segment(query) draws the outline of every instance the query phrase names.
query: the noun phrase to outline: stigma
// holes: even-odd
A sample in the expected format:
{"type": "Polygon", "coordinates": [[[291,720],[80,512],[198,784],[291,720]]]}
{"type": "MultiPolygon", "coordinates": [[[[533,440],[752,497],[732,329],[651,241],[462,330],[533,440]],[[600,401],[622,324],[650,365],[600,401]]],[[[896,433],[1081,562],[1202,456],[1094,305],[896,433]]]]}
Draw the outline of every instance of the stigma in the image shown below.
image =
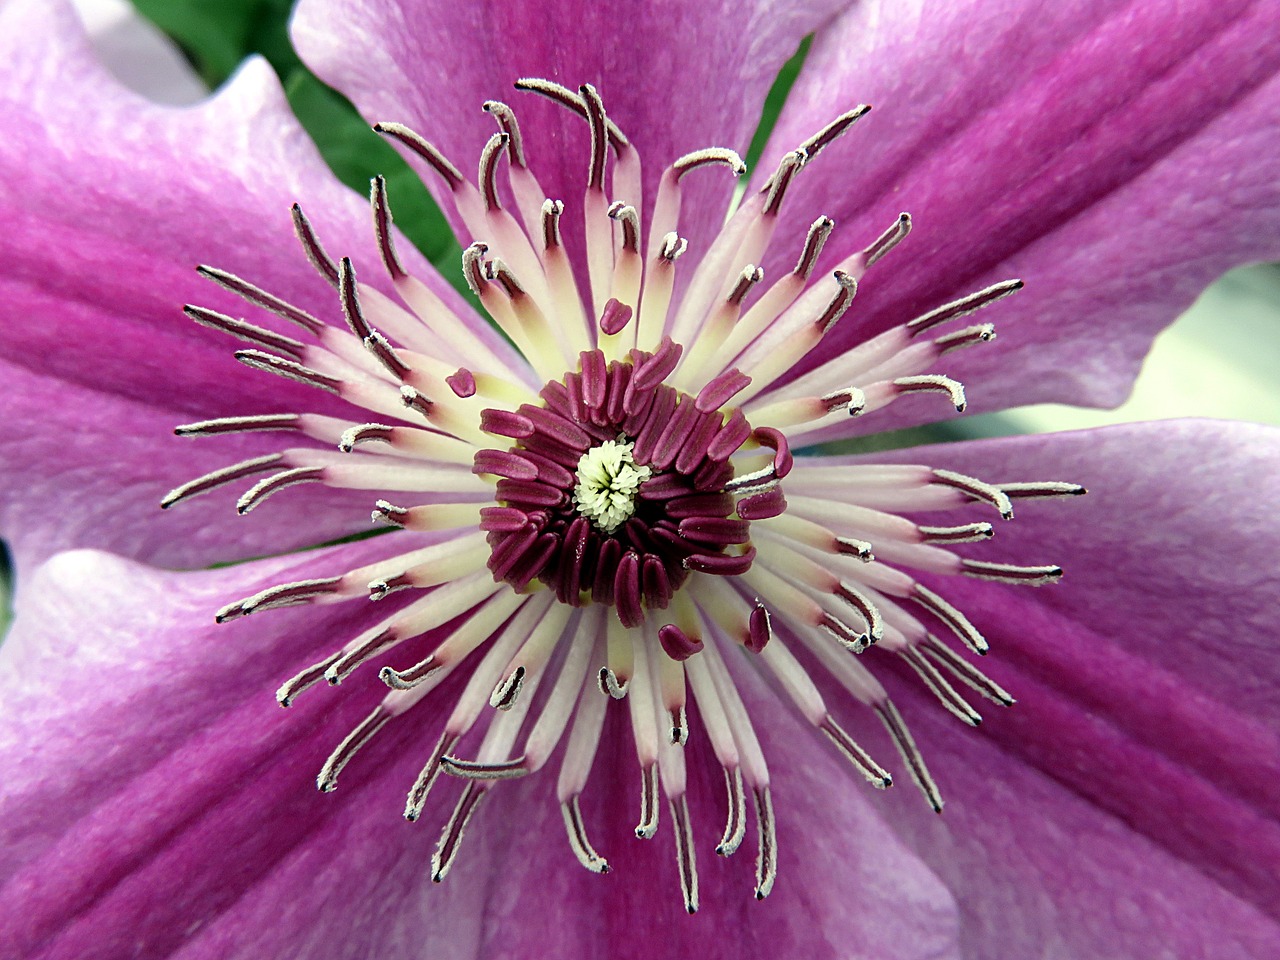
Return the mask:
{"type": "Polygon", "coordinates": [[[633,814],[637,839],[651,839],[668,817],[676,840],[672,879],[690,914],[699,909],[698,851],[731,857],[751,832],[757,850],[750,888],[763,899],[777,879],[777,830],[768,763],[770,711],[794,709],[874,788],[889,788],[894,775],[859,742],[878,725],[932,809],[944,802],[904,718],[875,675],[891,662],[905,666],[946,711],[968,726],[982,722],[973,698],[1008,707],[1015,701],[971,659],[989,652],[981,630],[919,575],[970,577],[1032,587],[1058,580],[1061,569],[974,559],[952,547],[991,539],[996,525],[981,516],[932,525],[911,519],[931,512],[982,511],[1009,521],[1017,500],[1081,495],[1083,488],[1064,481],[994,483],[924,464],[834,464],[804,447],[911,394],[933,394],[958,412],[966,407],[965,387],[935,369],[942,356],[991,341],[994,325],[965,321],[1018,290],[1018,279],[990,285],[838,352],[824,347],[873,267],[910,234],[907,213],[828,269],[817,270],[836,223],[820,214],[794,243],[795,267],[774,279],[761,270],[791,185],[806,166],[868,113],[857,105],[797,146],[737,209],[705,250],[693,250],[679,227],[685,177],[746,172],[737,152],[715,146],[669,160],[646,219],[640,150],[609,117],[599,92],[530,78],[515,85],[580,115],[591,136],[580,198],[546,197],[531,166],[538,144],[526,143],[511,106],[485,102],[498,128],[481,151],[475,183],[420,133],[390,121],[375,126],[428,175],[440,178],[468,235],[461,271],[491,321],[518,354],[451,309],[399,259],[385,180],[372,181],[373,230],[387,278],[380,287],[358,280],[349,257],[331,258],[309,217],[295,204],[292,217],[305,260],[333,290],[332,318],[315,317],[242,278],[210,266],[199,271],[256,308],[268,324],[189,305],[186,315],[248,344],[235,357],[250,368],[310,385],[347,402],[345,418],[302,410],[215,419],[177,427],[183,437],[269,431],[292,438],[278,452],[232,464],[175,488],[162,507],[241,482],[240,514],[299,484],[321,483],[369,500],[373,522],[396,529],[376,563],[303,581],[271,585],[216,612],[220,623],[293,604],[372,603],[401,592],[407,601],[354,636],[334,636],[331,652],[281,684],[282,707],[322,681],[337,687],[370,663],[387,689],[380,704],[319,763],[318,788],[330,793],[357,752],[390,722],[414,724],[413,708],[458,676],[445,722],[425,729],[421,774],[406,789],[405,818],[417,820],[451,780],[454,797],[430,868],[437,882],[448,876],[482,800],[503,782],[559,763],[554,789],[571,851],[588,871],[625,873],[625,850],[608,859],[594,847],[580,801],[595,768],[606,712],[625,712],[642,786],[633,814]],[[710,840],[690,813],[690,790],[685,743],[701,737],[722,773],[724,824],[710,840]],[[778,703],[743,698],[738,680],[753,670],[773,679],[778,703]],[[581,218],[581,249],[569,249],[560,222],[568,211],[581,218]]]}

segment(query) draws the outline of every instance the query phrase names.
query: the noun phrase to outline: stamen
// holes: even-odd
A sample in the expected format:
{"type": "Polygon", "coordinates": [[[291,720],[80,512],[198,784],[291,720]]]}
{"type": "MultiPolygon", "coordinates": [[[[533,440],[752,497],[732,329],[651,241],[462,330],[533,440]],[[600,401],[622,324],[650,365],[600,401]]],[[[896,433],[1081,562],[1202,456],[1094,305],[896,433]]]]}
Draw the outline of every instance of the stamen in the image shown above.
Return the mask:
{"type": "MultiPolygon", "coordinates": [[[[551,81],[535,78],[520,78],[513,84],[516,89],[539,94],[558,103],[585,118],[589,118],[588,110],[583,98],[569,89],[551,81]]],[[[630,143],[620,129],[611,121],[606,119],[606,128],[610,144],[617,154],[630,143]]]]}
{"type": "Polygon", "coordinates": [[[776,880],[777,865],[776,825],[769,788],[765,785],[756,787],[753,791],[753,795],[758,839],[758,853],[756,863],[756,873],[755,896],[757,900],[764,900],[770,893],[776,880]]]}
{"type": "Polygon", "coordinates": [[[305,350],[305,345],[294,339],[263,328],[240,319],[236,319],[212,310],[188,304],[183,307],[183,311],[187,317],[202,325],[220,330],[238,339],[292,355],[296,359],[301,359],[305,350]]]}
{"type": "MultiPolygon", "coordinates": [[[[375,236],[383,264],[393,281],[400,280],[408,275],[396,253],[392,231],[393,220],[388,201],[386,180],[381,174],[371,179],[371,199],[375,236]]],[[[345,304],[348,294],[343,290],[341,295],[345,304]]],[[[341,291],[341,273],[336,278],[341,291]]],[[[348,262],[345,258],[344,265],[348,262]]]]}
{"type": "Polygon", "coordinates": [[[948,670],[954,676],[993,702],[1006,707],[1015,704],[1014,698],[999,685],[985,674],[931,634],[927,634],[922,650],[935,661],[948,670]]]}
{"type": "Polygon", "coordinates": [[[934,469],[932,474],[936,482],[962,490],[975,499],[989,503],[999,511],[1003,519],[1010,521],[1013,517],[1013,509],[1008,495],[1001,489],[974,478],[948,470],[934,469]]]}
{"type": "Polygon", "coordinates": [[[715,164],[726,164],[736,177],[746,173],[747,166],[737,152],[724,148],[713,147],[701,149],[682,156],[671,165],[677,180],[681,179],[690,171],[705,166],[715,164]]]}
{"type": "Polygon", "coordinates": [[[946,304],[907,323],[906,327],[912,336],[916,336],[936,326],[973,313],[978,310],[1010,295],[1023,287],[1023,281],[1016,279],[1001,282],[946,304]]]}
{"type": "Polygon", "coordinates": [[[509,139],[507,133],[497,133],[490,138],[481,154],[478,172],[478,184],[486,213],[503,209],[498,192],[496,176],[498,159],[507,147],[509,139]]]}
{"type": "Polygon", "coordinates": [[[522,137],[513,111],[507,104],[494,100],[490,100],[483,103],[482,108],[493,116],[507,138],[506,143],[508,150],[509,161],[514,167],[525,168],[527,164],[524,152],[522,137]]]}
{"type": "Polygon", "coordinates": [[[728,814],[722,837],[716,847],[716,854],[727,857],[736,852],[745,836],[746,824],[745,796],[741,771],[736,767],[731,771],[727,768],[723,769],[726,785],[728,814]]]}
{"type": "Polygon", "coordinates": [[[313,334],[319,333],[326,325],[305,311],[304,311],[271,294],[231,273],[201,264],[196,268],[198,273],[251,303],[294,323],[313,334]]]}
{"type": "Polygon", "coordinates": [[[341,380],[321,373],[305,365],[257,350],[244,350],[234,353],[234,358],[246,366],[323,389],[338,395],[343,384],[341,380]]]}
{"type": "Polygon", "coordinates": [[[409,128],[399,123],[378,122],[373,127],[374,131],[399,141],[428,163],[431,168],[444,179],[450,190],[454,192],[465,183],[465,179],[460,171],[433,145],[409,128]]]}
{"type": "Polygon", "coordinates": [[[611,869],[607,860],[599,855],[590,843],[581,814],[578,795],[575,794],[561,803],[561,811],[572,848],[580,863],[590,871],[601,874],[609,873],[611,869]]]}
{"type": "Polygon", "coordinates": [[[214,616],[217,623],[223,623],[257,612],[310,602],[321,596],[337,593],[343,577],[328,577],[288,583],[271,587],[247,598],[225,606],[214,616]]]}
{"type": "Polygon", "coordinates": [[[1062,568],[1056,565],[1027,566],[981,561],[964,558],[961,561],[963,574],[975,578],[1015,584],[1038,586],[1059,580],[1063,573],[1062,568]]]}
{"type": "Polygon", "coordinates": [[[166,509],[182,501],[251,475],[265,471],[283,462],[283,454],[272,454],[249,459],[211,472],[179,486],[165,495],[160,504],[161,509],[166,509]]]}
{"type": "Polygon", "coordinates": [[[943,801],[939,791],[905,723],[893,702],[885,698],[884,702],[873,704],[873,709],[877,712],[896,745],[914,780],[936,813],[942,813],[943,801]]]}
{"type": "Polygon", "coordinates": [[[910,232],[912,225],[912,219],[909,213],[903,212],[899,216],[894,225],[887,230],[869,246],[861,252],[861,257],[865,270],[873,265],[903,240],[910,232]]]}
{"type": "Polygon", "coordinates": [[[689,914],[696,913],[699,906],[698,879],[691,821],[689,815],[686,797],[683,795],[669,802],[675,827],[674,831],[676,846],[677,865],[686,909],[689,914]]]}
{"type": "Polygon", "coordinates": [[[1086,488],[1078,484],[1061,482],[1026,482],[1022,483],[1008,483],[995,486],[1011,499],[1035,499],[1085,495],[1087,492],[1086,488]]]}
{"type": "Polygon", "coordinates": [[[948,544],[972,542],[990,539],[994,534],[994,530],[990,523],[979,522],[950,527],[921,526],[917,528],[924,538],[922,542],[929,544],[948,544]]]}
{"type": "Polygon", "coordinates": [[[634,831],[638,839],[651,839],[656,833],[658,825],[658,772],[656,764],[650,764],[641,769],[641,796],[640,819],[634,831]]]}
{"type": "Polygon", "coordinates": [[[429,792],[441,771],[442,759],[456,744],[459,737],[446,733],[440,738],[410,791],[407,798],[405,810],[403,815],[406,820],[413,822],[419,819],[429,792]]]}
{"type": "Polygon", "coordinates": [[[837,748],[866,779],[870,784],[878,789],[885,789],[893,784],[891,775],[876,763],[836,722],[833,718],[828,714],[818,728],[834,743],[837,748]]]}
{"type": "Polygon", "coordinates": [[[952,714],[965,723],[975,727],[981,724],[982,718],[954,689],[923,654],[916,647],[908,645],[897,652],[908,663],[943,706],[952,714]]]}
{"type": "Polygon", "coordinates": [[[346,736],[335,750],[327,758],[317,778],[317,787],[322,792],[328,793],[336,789],[338,776],[358,750],[370,741],[393,717],[380,704],[346,736]]]}
{"type": "Polygon", "coordinates": [[[974,652],[984,656],[989,650],[989,645],[986,640],[960,611],[932,591],[919,584],[915,584],[911,598],[943,622],[974,652]]]}
{"type": "Polygon", "coordinates": [[[298,203],[294,203],[291,208],[295,232],[309,261],[319,274],[332,286],[336,289],[338,281],[337,267],[322,246],[314,229],[298,203]]]}
{"type": "Polygon", "coordinates": [[[300,429],[301,418],[295,414],[268,415],[221,418],[196,422],[175,427],[174,432],[176,436],[206,436],[247,432],[295,431],[300,429]]]}
{"type": "Polygon", "coordinates": [[[479,803],[487,791],[477,783],[469,783],[458,802],[450,819],[443,832],[432,859],[432,880],[437,883],[442,882],[447,875],[457,855],[465,830],[479,803]]]}
{"type": "Polygon", "coordinates": [[[305,669],[282,685],[277,691],[276,698],[281,707],[289,707],[299,694],[313,686],[324,678],[326,671],[340,658],[340,653],[336,653],[328,658],[305,669]]]}

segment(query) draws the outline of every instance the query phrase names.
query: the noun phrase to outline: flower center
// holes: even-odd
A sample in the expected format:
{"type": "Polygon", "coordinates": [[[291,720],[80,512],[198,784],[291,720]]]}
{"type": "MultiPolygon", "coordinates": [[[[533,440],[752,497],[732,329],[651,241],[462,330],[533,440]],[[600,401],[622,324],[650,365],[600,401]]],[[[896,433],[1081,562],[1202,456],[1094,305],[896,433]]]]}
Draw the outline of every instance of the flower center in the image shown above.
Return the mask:
{"type": "MultiPolygon", "coordinates": [[[[480,415],[485,432],[516,441],[508,450],[483,449],[475,455],[474,471],[499,477],[494,491],[498,506],[481,510],[481,523],[492,549],[488,566],[494,578],[523,591],[536,578],[553,589],[560,603],[613,605],[623,626],[639,627],[650,610],[665,610],[693,571],[736,576],[749,570],[756,551],[748,544],[752,500],[738,516],[733,491],[741,486],[730,459],[746,444],[786,444],[766,430],[757,436],[740,411],[727,412],[665,383],[684,351],[668,337],[652,352],[632,348],[626,357],[609,361],[601,349],[582,351],[578,370],[548,383],[540,393],[541,404],[525,403],[512,412],[487,407],[480,415]]],[[[775,471],[749,480],[781,495],[775,471]]]]}
{"type": "Polygon", "coordinates": [[[602,532],[612,534],[620,524],[634,514],[640,485],[649,478],[652,472],[648,466],[636,464],[633,453],[635,443],[622,435],[615,441],[606,441],[586,452],[579,460],[573,499],[580,513],[592,521],[602,532]]]}

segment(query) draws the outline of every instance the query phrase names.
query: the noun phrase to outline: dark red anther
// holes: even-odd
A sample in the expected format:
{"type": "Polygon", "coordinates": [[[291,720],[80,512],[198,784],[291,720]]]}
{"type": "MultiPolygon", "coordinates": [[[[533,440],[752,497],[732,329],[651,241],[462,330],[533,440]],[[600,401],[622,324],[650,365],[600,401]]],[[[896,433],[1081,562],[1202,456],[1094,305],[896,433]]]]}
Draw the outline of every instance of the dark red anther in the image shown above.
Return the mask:
{"type": "Polygon", "coordinates": [[[614,585],[614,602],[619,619],[625,627],[638,627],[644,622],[644,612],[641,603],[641,581],[639,557],[634,551],[629,551],[620,558],[615,576],[614,585]]]}
{"type": "Polygon", "coordinates": [[[529,520],[526,513],[518,508],[493,506],[481,508],[480,513],[480,529],[489,532],[510,532],[518,530],[529,520]]]}
{"type": "Polygon", "coordinates": [[[458,398],[468,398],[476,394],[477,386],[475,378],[471,371],[465,368],[459,368],[456,372],[445,379],[446,383],[458,398]]]}
{"type": "Polygon", "coordinates": [[[699,516],[681,520],[678,527],[678,534],[700,544],[710,545],[722,549],[730,544],[744,543],[748,541],[750,525],[747,520],[699,516]]]}
{"type": "Polygon", "coordinates": [[[530,419],[515,412],[487,408],[481,411],[481,430],[494,435],[503,436],[514,439],[522,439],[530,437],[534,432],[534,424],[530,419]]]}
{"type": "Polygon", "coordinates": [[[483,449],[476,453],[473,461],[472,472],[476,474],[489,474],[517,480],[535,480],[538,476],[537,467],[527,459],[513,452],[488,449],[483,449]]]}
{"type": "Polygon", "coordinates": [[[599,350],[590,350],[579,353],[581,375],[582,394],[587,406],[600,407],[604,405],[608,386],[608,370],[604,354],[599,350]]]}
{"type": "Polygon", "coordinates": [[[614,585],[618,567],[623,551],[620,542],[612,537],[603,539],[596,561],[596,568],[592,586],[592,598],[595,603],[612,604],[614,597],[614,585]]]}
{"type": "Polygon", "coordinates": [[[607,335],[615,335],[623,330],[632,317],[632,308],[612,298],[604,305],[599,322],[600,330],[607,335]]]}
{"type": "Polygon", "coordinates": [[[674,413],[678,398],[677,391],[663,384],[653,392],[653,402],[646,414],[646,421],[636,437],[632,455],[638,463],[645,464],[649,463],[661,433],[674,413]]]}
{"type": "Polygon", "coordinates": [[[705,459],[709,443],[721,426],[721,415],[717,410],[710,413],[701,414],[678,453],[674,465],[676,470],[685,475],[692,474],[705,459]]]}
{"type": "Polygon", "coordinates": [[[727,461],[751,435],[751,427],[740,409],[735,409],[708,446],[708,457],[714,460],[727,461]]]}
{"type": "Polygon", "coordinates": [[[674,499],[667,504],[667,515],[674,519],[699,516],[726,516],[733,510],[733,500],[731,495],[723,493],[700,493],[684,497],[674,499]]]}
{"type": "Polygon", "coordinates": [[[734,396],[752,382],[750,377],[744,374],[735,367],[722,373],[708,382],[699,392],[696,399],[696,406],[701,412],[709,413],[720,409],[734,396]]]}
{"type": "Polygon", "coordinates": [[[633,390],[652,390],[665,380],[675,369],[684,349],[668,337],[664,337],[660,345],[653,355],[636,367],[633,376],[633,390]]]}
{"type": "Polygon", "coordinates": [[[540,535],[532,548],[521,554],[506,577],[507,582],[518,590],[522,590],[543,573],[544,569],[551,560],[560,545],[560,537],[556,534],[547,532],[540,535]]]}
{"type": "Polygon", "coordinates": [[[656,469],[665,469],[673,464],[683,445],[689,442],[696,424],[700,415],[691,398],[686,395],[679,403],[674,414],[664,427],[654,446],[653,454],[648,462],[656,469]]]}
{"type": "Polygon", "coordinates": [[[750,546],[746,552],[738,556],[704,553],[691,555],[684,560],[685,567],[691,571],[709,573],[725,576],[736,576],[746,573],[750,568],[756,556],[756,549],[750,546]]]}
{"type": "Polygon", "coordinates": [[[781,515],[786,509],[787,503],[781,487],[776,486],[768,490],[745,497],[738,501],[737,508],[738,516],[747,521],[763,520],[781,515]]]}
{"type": "Polygon", "coordinates": [[[584,453],[590,446],[590,438],[582,428],[563,416],[543,407],[537,407],[530,404],[522,404],[516,412],[531,422],[537,432],[545,434],[560,443],[584,453]]]}
{"type": "Polygon", "coordinates": [[[788,442],[784,434],[775,428],[769,427],[756,428],[751,437],[762,446],[774,450],[775,454],[773,460],[775,475],[780,479],[784,478],[790,471],[794,464],[794,459],[790,451],[788,442]]]}
{"type": "Polygon", "coordinates": [[[761,600],[757,598],[749,619],[748,632],[745,642],[746,648],[755,653],[760,653],[771,637],[771,625],[769,612],[761,600]]]}
{"type": "Polygon", "coordinates": [[[664,563],[656,554],[644,554],[641,571],[642,590],[645,602],[650,609],[664,609],[669,605],[673,591],[664,563]]]}
{"type": "Polygon", "coordinates": [[[537,481],[503,480],[497,482],[496,499],[519,506],[556,508],[566,505],[569,495],[566,491],[537,481]]]}
{"type": "Polygon", "coordinates": [[[664,651],[673,661],[682,662],[703,649],[704,643],[701,637],[688,635],[674,624],[667,624],[660,628],[658,633],[659,641],[664,651]]]}

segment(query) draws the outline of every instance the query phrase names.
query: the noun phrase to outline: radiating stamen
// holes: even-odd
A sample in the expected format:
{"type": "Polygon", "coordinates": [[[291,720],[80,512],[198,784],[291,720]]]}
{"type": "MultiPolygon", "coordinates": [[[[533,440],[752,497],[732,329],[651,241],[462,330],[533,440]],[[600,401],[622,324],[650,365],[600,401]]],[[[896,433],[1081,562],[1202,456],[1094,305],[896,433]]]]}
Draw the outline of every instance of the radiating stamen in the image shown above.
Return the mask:
{"type": "Polygon", "coordinates": [[[917,336],[939,325],[970,314],[1015,292],[1023,287],[1023,281],[1015,279],[1001,282],[951,302],[908,322],[907,327],[912,336],[917,336]]]}
{"type": "Polygon", "coordinates": [[[336,787],[339,775],[357,751],[371,740],[392,718],[383,706],[379,705],[347,735],[341,743],[326,760],[317,778],[317,787],[322,792],[332,792],[336,787]]]}
{"type": "Polygon", "coordinates": [[[198,273],[239,296],[246,301],[263,308],[293,323],[314,334],[323,329],[325,325],[307,312],[228,272],[204,265],[196,267],[198,273]]]}
{"type": "Polygon", "coordinates": [[[898,749],[914,780],[936,813],[942,813],[943,801],[939,791],[906,725],[896,707],[890,700],[886,699],[881,703],[873,705],[898,749]]]}
{"type": "Polygon", "coordinates": [[[756,869],[755,896],[757,900],[764,900],[771,892],[777,875],[776,823],[769,789],[767,785],[753,789],[753,795],[758,841],[758,849],[756,869]]]}
{"type": "Polygon", "coordinates": [[[229,466],[218,469],[179,486],[165,495],[160,504],[161,509],[166,509],[182,501],[207,492],[240,479],[268,470],[281,463],[284,459],[282,454],[271,454],[260,457],[251,458],[229,466]]]}
{"type": "Polygon", "coordinates": [[[312,225],[299,204],[295,202],[291,209],[295,232],[309,261],[319,274],[336,289],[338,281],[337,267],[322,246],[312,225]]]}
{"type": "Polygon", "coordinates": [[[1027,566],[981,561],[963,558],[961,572],[970,577],[1001,582],[1037,586],[1057,581],[1063,576],[1062,568],[1056,565],[1027,566]]]}
{"type": "Polygon", "coordinates": [[[220,418],[184,424],[174,428],[175,436],[206,436],[246,432],[295,431],[301,429],[301,417],[296,414],[270,414],[266,415],[220,418]]]}
{"type": "MultiPolygon", "coordinates": [[[[375,236],[382,261],[389,275],[395,281],[408,275],[400,261],[396,252],[391,228],[393,220],[388,201],[386,179],[379,174],[371,180],[371,204],[373,215],[375,236]]],[[[341,284],[341,274],[334,278],[341,284]]]]}
{"type": "Polygon", "coordinates": [[[603,874],[609,873],[611,869],[607,860],[599,855],[591,844],[582,817],[577,794],[560,803],[562,815],[573,851],[582,865],[592,872],[603,874]]]}
{"type": "Polygon", "coordinates": [[[938,671],[934,665],[916,647],[908,645],[897,652],[908,663],[938,700],[948,711],[962,721],[975,727],[981,724],[982,718],[955,690],[938,671]]]}
{"type": "Polygon", "coordinates": [[[693,914],[697,912],[699,905],[698,880],[692,829],[686,798],[682,794],[678,799],[670,801],[670,805],[674,826],[678,871],[687,912],[693,914]]]}
{"type": "Polygon", "coordinates": [[[1010,706],[1015,702],[1014,698],[999,685],[975,666],[970,663],[933,635],[928,634],[922,648],[934,661],[989,700],[1002,706],[1010,706]]]}
{"type": "Polygon", "coordinates": [[[188,304],[183,307],[184,315],[202,325],[225,332],[238,339],[291,355],[296,361],[302,358],[305,348],[304,344],[294,339],[247,322],[242,319],[237,319],[212,310],[188,304]]]}
{"type": "Polygon", "coordinates": [[[486,790],[480,785],[474,782],[468,784],[459,800],[443,833],[432,858],[432,880],[437,883],[442,882],[447,875],[457,855],[466,828],[486,790]]]}
{"type": "Polygon", "coordinates": [[[426,162],[444,180],[451,191],[457,192],[458,188],[466,182],[462,173],[433,145],[409,128],[399,123],[379,122],[373,126],[374,131],[397,140],[406,146],[426,162]]]}

